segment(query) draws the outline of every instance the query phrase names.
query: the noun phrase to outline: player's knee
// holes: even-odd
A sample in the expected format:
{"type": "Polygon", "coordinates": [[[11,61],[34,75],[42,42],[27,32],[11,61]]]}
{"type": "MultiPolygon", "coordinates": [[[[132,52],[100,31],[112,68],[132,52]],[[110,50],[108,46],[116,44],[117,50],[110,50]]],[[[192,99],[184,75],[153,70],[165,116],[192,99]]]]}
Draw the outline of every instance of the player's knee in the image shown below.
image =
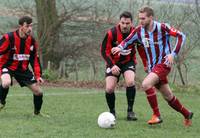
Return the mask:
{"type": "Polygon", "coordinates": [[[142,89],[145,91],[149,89],[150,88],[152,87],[147,83],[144,81],[142,83],[142,89]]]}
{"type": "Polygon", "coordinates": [[[33,91],[34,95],[38,96],[43,95],[42,91],[38,90],[34,90],[36,91],[33,91]]]}
{"type": "Polygon", "coordinates": [[[134,81],[130,81],[125,84],[127,85],[125,86],[130,87],[135,85],[134,81]]]}
{"type": "Polygon", "coordinates": [[[39,93],[34,93],[34,95],[39,96],[43,95],[43,93],[41,92],[37,92],[39,93]]]}
{"type": "Polygon", "coordinates": [[[114,88],[110,87],[107,87],[106,90],[107,93],[113,93],[114,92],[114,88]]]}
{"type": "Polygon", "coordinates": [[[110,93],[114,92],[116,85],[114,84],[108,84],[107,82],[106,87],[106,92],[110,93]]]}
{"type": "Polygon", "coordinates": [[[38,96],[43,94],[41,89],[37,86],[37,87],[32,88],[32,93],[33,91],[34,95],[37,95],[38,96]]]}
{"type": "Polygon", "coordinates": [[[11,84],[11,78],[9,74],[4,74],[1,76],[1,80],[2,84],[1,82],[3,88],[8,88],[11,84]]]}
{"type": "Polygon", "coordinates": [[[8,88],[11,84],[11,80],[7,79],[9,80],[6,80],[2,81],[2,87],[4,88],[8,88]]]}

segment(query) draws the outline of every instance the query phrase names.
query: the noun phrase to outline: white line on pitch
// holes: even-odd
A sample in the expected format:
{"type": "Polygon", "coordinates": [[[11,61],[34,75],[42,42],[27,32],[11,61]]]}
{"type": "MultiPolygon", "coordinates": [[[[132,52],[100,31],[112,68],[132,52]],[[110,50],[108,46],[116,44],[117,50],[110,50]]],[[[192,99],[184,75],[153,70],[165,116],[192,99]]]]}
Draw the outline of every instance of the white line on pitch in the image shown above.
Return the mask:
{"type": "MultiPolygon", "coordinates": [[[[101,92],[76,92],[72,93],[66,92],[64,93],[44,93],[44,96],[60,96],[72,94],[84,94],[82,95],[89,94],[96,94],[101,92]]],[[[32,94],[11,94],[9,95],[8,93],[8,96],[15,97],[19,96],[20,97],[32,96],[32,94]]]]}

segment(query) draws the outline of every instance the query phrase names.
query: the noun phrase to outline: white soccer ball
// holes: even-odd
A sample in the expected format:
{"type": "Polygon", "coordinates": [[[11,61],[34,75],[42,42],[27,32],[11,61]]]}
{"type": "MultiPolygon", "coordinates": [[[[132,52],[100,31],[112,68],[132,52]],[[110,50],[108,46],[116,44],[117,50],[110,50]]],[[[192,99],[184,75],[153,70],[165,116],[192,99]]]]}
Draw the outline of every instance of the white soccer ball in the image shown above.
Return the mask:
{"type": "Polygon", "coordinates": [[[114,127],[116,123],[115,122],[115,117],[112,113],[108,112],[104,112],[100,114],[98,118],[98,123],[99,127],[104,128],[113,128],[114,127]]]}

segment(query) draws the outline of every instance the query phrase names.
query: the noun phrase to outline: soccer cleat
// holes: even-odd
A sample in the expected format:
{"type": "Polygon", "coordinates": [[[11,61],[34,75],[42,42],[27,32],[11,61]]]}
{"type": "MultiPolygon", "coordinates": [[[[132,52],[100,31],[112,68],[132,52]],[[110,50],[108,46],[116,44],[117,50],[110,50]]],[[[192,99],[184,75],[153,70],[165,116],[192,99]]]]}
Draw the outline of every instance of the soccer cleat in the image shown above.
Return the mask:
{"type": "Polygon", "coordinates": [[[43,117],[50,118],[50,116],[46,114],[42,113],[39,111],[35,110],[34,112],[34,116],[38,116],[43,117]]]}
{"type": "Polygon", "coordinates": [[[4,104],[0,103],[0,110],[1,110],[6,106],[4,104]]]}
{"type": "Polygon", "coordinates": [[[192,122],[193,112],[190,112],[189,116],[187,117],[189,118],[185,118],[184,122],[184,126],[188,127],[192,125],[192,122]]]}
{"type": "Polygon", "coordinates": [[[0,100],[0,112],[5,106],[5,101],[3,104],[0,100]]]}
{"type": "Polygon", "coordinates": [[[116,119],[116,114],[115,110],[113,110],[109,112],[112,113],[116,119]]]}
{"type": "Polygon", "coordinates": [[[136,121],[137,119],[137,118],[134,112],[127,112],[127,121],[136,121]]]}
{"type": "Polygon", "coordinates": [[[152,117],[148,122],[149,125],[152,125],[162,123],[162,119],[156,115],[153,115],[152,117]]]}
{"type": "Polygon", "coordinates": [[[34,112],[34,116],[42,117],[49,118],[50,118],[50,116],[46,114],[42,113],[35,114],[34,112]]]}

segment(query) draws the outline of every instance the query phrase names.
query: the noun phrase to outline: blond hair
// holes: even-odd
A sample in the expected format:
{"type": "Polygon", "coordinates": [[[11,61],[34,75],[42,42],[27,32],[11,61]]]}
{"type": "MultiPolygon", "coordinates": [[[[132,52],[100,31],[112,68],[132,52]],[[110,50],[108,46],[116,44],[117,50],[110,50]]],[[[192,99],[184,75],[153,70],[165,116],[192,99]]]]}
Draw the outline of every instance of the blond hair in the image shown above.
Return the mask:
{"type": "Polygon", "coordinates": [[[143,6],[143,7],[139,9],[139,13],[146,13],[148,17],[153,16],[154,16],[154,12],[152,8],[148,6],[143,6]]]}

